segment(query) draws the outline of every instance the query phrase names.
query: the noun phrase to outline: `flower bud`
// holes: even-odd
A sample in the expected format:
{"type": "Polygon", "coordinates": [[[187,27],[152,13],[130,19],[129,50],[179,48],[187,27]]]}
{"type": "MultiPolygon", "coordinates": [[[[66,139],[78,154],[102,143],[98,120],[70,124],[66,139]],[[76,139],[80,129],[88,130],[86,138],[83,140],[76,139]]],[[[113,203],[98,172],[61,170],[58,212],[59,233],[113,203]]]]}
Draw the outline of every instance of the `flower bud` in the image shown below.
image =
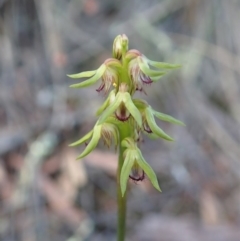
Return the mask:
{"type": "Polygon", "coordinates": [[[125,51],[125,53],[128,49],[128,37],[124,34],[120,35],[118,35],[115,39],[113,45],[113,57],[120,60],[122,56],[122,52],[125,51]]]}
{"type": "Polygon", "coordinates": [[[145,93],[143,86],[144,85],[148,85],[152,83],[153,82],[149,76],[142,72],[142,70],[141,70],[138,62],[136,58],[134,59],[132,59],[129,64],[128,69],[129,76],[135,88],[135,90],[142,91],[145,93]]]}

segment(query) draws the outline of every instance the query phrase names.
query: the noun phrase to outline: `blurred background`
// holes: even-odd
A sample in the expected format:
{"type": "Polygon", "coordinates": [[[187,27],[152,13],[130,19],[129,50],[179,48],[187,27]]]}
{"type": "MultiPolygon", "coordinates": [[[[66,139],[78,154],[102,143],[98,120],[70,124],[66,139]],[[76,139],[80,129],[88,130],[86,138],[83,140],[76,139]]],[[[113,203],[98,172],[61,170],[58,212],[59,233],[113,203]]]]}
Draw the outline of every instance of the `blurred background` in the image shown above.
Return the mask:
{"type": "Polygon", "coordinates": [[[161,122],[158,123],[165,131],[177,140],[173,143],[160,140],[155,141],[144,138],[141,148],[144,156],[157,173],[162,193],[156,192],[147,179],[138,183],[131,182],[128,202],[127,241],[240,241],[240,91],[239,77],[240,73],[240,2],[236,0],[118,0],[0,0],[0,205],[0,241],[114,241],[116,234],[116,202],[115,175],[117,163],[114,151],[109,151],[101,145],[80,163],[74,160],[84,147],[69,148],[68,144],[78,139],[92,128],[96,120],[95,112],[105,97],[95,91],[98,85],[87,89],[71,89],[67,86],[76,82],[65,75],[95,69],[107,58],[111,57],[112,42],[116,35],[124,33],[129,37],[130,48],[138,49],[150,59],[184,65],[180,70],[174,70],[155,84],[146,89],[147,95],[141,94],[155,109],[178,118],[185,123],[186,128],[161,122]]]}

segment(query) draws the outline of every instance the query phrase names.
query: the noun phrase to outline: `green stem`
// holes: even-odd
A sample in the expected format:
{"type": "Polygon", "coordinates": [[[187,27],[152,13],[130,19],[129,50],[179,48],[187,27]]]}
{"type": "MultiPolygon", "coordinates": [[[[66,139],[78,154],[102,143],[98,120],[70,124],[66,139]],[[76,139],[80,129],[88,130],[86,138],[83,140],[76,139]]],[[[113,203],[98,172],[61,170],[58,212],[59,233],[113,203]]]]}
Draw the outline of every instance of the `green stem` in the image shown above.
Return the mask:
{"type": "Polygon", "coordinates": [[[125,196],[122,196],[120,184],[120,176],[124,160],[123,154],[125,150],[125,147],[122,147],[121,142],[127,137],[132,136],[132,128],[127,121],[123,123],[119,124],[118,129],[119,127],[119,152],[118,161],[117,180],[117,193],[118,213],[118,217],[117,236],[117,241],[125,241],[126,212],[127,189],[126,191],[124,195],[125,196]]]}
{"type": "Polygon", "coordinates": [[[127,191],[126,191],[124,196],[122,196],[120,185],[120,176],[123,163],[124,159],[123,158],[123,153],[124,151],[123,146],[122,148],[120,143],[119,157],[118,162],[117,181],[117,194],[118,212],[118,217],[117,236],[117,241],[124,241],[125,237],[126,221],[126,203],[127,191]]]}
{"type": "MultiPolygon", "coordinates": [[[[125,239],[126,225],[126,209],[127,191],[127,189],[124,195],[125,196],[122,196],[120,184],[120,177],[123,164],[124,160],[123,155],[125,148],[121,146],[121,141],[127,137],[131,136],[132,132],[132,129],[129,125],[127,121],[126,123],[122,123],[118,125],[119,131],[119,153],[118,160],[117,181],[117,194],[118,214],[117,237],[117,241],[124,241],[125,239]]],[[[122,63],[123,67],[121,73],[120,71],[120,75],[121,83],[123,83],[124,82],[128,84],[130,83],[127,71],[127,65],[126,61],[125,56],[127,49],[124,49],[122,53],[122,63]]]]}

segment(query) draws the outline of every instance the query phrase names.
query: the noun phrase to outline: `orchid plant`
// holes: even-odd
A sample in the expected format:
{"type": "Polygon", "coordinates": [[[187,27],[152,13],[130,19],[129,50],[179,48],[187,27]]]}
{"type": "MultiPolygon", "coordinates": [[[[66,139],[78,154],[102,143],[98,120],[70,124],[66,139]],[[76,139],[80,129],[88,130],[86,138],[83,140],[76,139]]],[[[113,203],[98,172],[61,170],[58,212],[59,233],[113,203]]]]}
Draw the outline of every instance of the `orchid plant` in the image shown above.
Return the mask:
{"type": "Polygon", "coordinates": [[[146,175],[154,187],[161,192],[158,182],[156,174],[148,163],[144,158],[139,147],[139,142],[143,139],[140,137],[144,134],[164,139],[168,141],[173,141],[173,138],[164,132],[155,122],[155,117],[161,120],[175,124],[184,125],[182,122],[170,116],[154,110],[145,100],[134,98],[134,94],[138,91],[146,93],[145,88],[155,82],[156,82],[170,70],[175,69],[181,66],[167,63],[153,61],[144,56],[140,51],[133,49],[128,51],[128,40],[127,35],[123,34],[117,36],[113,43],[113,58],[107,59],[97,70],[82,72],[77,74],[69,75],[68,76],[75,79],[84,78],[88,80],[69,86],[73,88],[83,88],[94,84],[101,80],[101,85],[95,90],[99,92],[103,91],[107,97],[105,101],[97,112],[98,119],[93,129],[79,140],[69,146],[76,146],[85,143],[90,140],[83,151],[76,159],[82,159],[95,149],[98,143],[101,139],[108,148],[113,144],[119,151],[117,178],[118,202],[118,228],[117,241],[123,241],[125,236],[126,195],[128,179],[130,178],[136,182],[144,180],[146,175]]]}

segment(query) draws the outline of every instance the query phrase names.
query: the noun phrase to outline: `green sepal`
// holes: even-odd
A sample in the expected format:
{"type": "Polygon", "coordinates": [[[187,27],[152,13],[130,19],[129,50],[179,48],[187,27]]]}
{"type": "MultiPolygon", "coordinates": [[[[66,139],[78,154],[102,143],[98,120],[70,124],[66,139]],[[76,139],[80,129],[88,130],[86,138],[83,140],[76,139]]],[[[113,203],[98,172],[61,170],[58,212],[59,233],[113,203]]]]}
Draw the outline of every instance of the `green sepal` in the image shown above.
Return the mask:
{"type": "Polygon", "coordinates": [[[168,122],[179,125],[184,126],[186,125],[181,121],[176,119],[169,115],[159,112],[155,111],[156,110],[151,109],[154,115],[155,116],[159,119],[163,121],[168,122]]]}
{"type": "Polygon", "coordinates": [[[109,105],[109,101],[112,95],[115,95],[115,90],[112,90],[109,94],[107,98],[98,110],[97,109],[96,115],[99,116],[103,113],[103,112],[109,105]]]}
{"type": "Polygon", "coordinates": [[[92,136],[93,130],[92,130],[89,132],[79,140],[70,144],[69,146],[71,147],[75,146],[80,145],[85,142],[92,136]]]}
{"type": "Polygon", "coordinates": [[[77,84],[74,84],[69,87],[74,88],[80,88],[89,86],[95,84],[98,80],[104,73],[106,69],[107,68],[105,64],[103,64],[96,72],[96,74],[89,79],[77,84]]]}
{"type": "Polygon", "coordinates": [[[113,103],[107,107],[100,117],[99,120],[99,124],[101,124],[110,116],[115,112],[122,102],[124,103],[126,108],[130,113],[136,121],[140,127],[142,124],[142,120],[141,115],[139,111],[136,107],[132,101],[131,96],[128,92],[118,92],[115,99],[113,103]]]}
{"type": "Polygon", "coordinates": [[[118,134],[114,134],[115,150],[116,152],[118,150],[119,136],[118,134]]]}
{"type": "Polygon", "coordinates": [[[122,93],[118,93],[116,96],[116,97],[113,103],[110,104],[103,112],[99,119],[99,124],[101,124],[116,111],[120,104],[121,104],[122,100],[121,96],[120,94],[122,93]]]}
{"type": "Polygon", "coordinates": [[[119,70],[120,68],[121,70],[122,66],[121,62],[117,59],[113,58],[108,58],[110,59],[107,59],[104,63],[108,66],[114,67],[119,70]]]}
{"type": "Polygon", "coordinates": [[[109,123],[119,127],[122,123],[114,116],[112,115],[108,117],[107,117],[105,121],[103,122],[105,123],[109,123]]]}
{"type": "Polygon", "coordinates": [[[137,58],[138,62],[140,68],[143,73],[150,77],[154,77],[158,76],[156,77],[162,76],[166,74],[166,72],[159,71],[150,69],[147,63],[143,62],[144,61],[140,58],[142,57],[139,57],[137,58]]]}
{"type": "Polygon", "coordinates": [[[153,133],[166,140],[170,141],[174,141],[174,139],[168,135],[159,127],[158,127],[156,123],[152,112],[150,108],[146,108],[146,119],[149,126],[153,133]]]}
{"type": "Polygon", "coordinates": [[[136,157],[139,157],[134,160],[136,160],[138,164],[143,170],[147,175],[152,184],[157,190],[161,192],[161,190],[158,183],[157,177],[151,166],[147,163],[142,155],[141,151],[138,148],[137,152],[138,156],[136,157]]]}
{"type": "Polygon", "coordinates": [[[163,62],[152,61],[152,60],[147,59],[147,61],[151,66],[161,69],[175,69],[183,67],[180,65],[175,64],[171,64],[163,62]]]}
{"type": "Polygon", "coordinates": [[[132,49],[130,50],[126,53],[125,58],[126,62],[128,62],[136,58],[142,54],[137,50],[136,49],[132,49]]]}
{"type": "Polygon", "coordinates": [[[141,110],[145,110],[145,107],[146,109],[149,105],[145,100],[141,99],[133,99],[133,101],[134,105],[138,108],[137,109],[141,111],[141,110]]]}
{"type": "Polygon", "coordinates": [[[149,137],[147,138],[149,138],[153,140],[159,139],[159,136],[153,133],[149,133],[145,132],[143,133],[149,137]]]}
{"type": "Polygon", "coordinates": [[[132,158],[132,152],[134,152],[130,150],[126,150],[124,154],[125,154],[125,158],[123,164],[120,175],[120,184],[122,196],[124,196],[124,195],[126,191],[128,181],[132,166],[134,165],[134,158],[132,158]]]}
{"type": "Polygon", "coordinates": [[[125,92],[124,95],[124,102],[126,107],[130,113],[136,121],[139,126],[142,126],[142,119],[141,114],[137,108],[134,104],[132,100],[131,95],[127,92],[125,92]]]}
{"type": "Polygon", "coordinates": [[[132,139],[134,138],[128,137],[126,138],[123,139],[125,140],[122,140],[121,144],[122,146],[127,148],[128,149],[135,149],[136,148],[136,144],[134,140],[132,139]]]}
{"type": "Polygon", "coordinates": [[[151,77],[151,80],[154,82],[160,81],[158,80],[164,76],[165,75],[161,75],[157,76],[151,77]]]}
{"type": "Polygon", "coordinates": [[[77,158],[77,160],[81,159],[89,154],[97,145],[101,136],[101,130],[102,126],[100,125],[95,125],[94,130],[93,128],[93,133],[91,141],[90,141],[84,150],[77,158]]]}
{"type": "Polygon", "coordinates": [[[87,77],[85,78],[90,77],[91,77],[95,74],[97,70],[92,70],[94,71],[87,71],[76,74],[66,75],[69,77],[75,79],[82,78],[87,77]]]}
{"type": "Polygon", "coordinates": [[[118,125],[111,124],[114,126],[114,130],[113,137],[115,145],[115,150],[117,150],[119,143],[119,130],[117,126],[118,125]]]}

